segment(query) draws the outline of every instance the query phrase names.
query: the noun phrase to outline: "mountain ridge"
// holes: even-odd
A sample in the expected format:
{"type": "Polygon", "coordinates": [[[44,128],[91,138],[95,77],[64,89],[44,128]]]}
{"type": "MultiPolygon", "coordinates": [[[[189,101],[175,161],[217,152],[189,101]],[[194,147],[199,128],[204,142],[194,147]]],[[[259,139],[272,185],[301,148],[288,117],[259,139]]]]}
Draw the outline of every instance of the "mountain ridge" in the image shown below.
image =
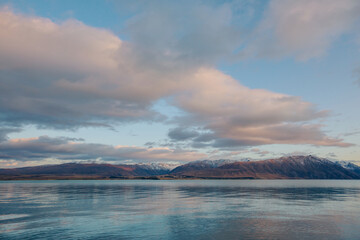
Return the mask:
{"type": "Polygon", "coordinates": [[[115,165],[104,163],[99,164],[91,163],[79,164],[81,163],[68,163],[57,165],[48,165],[29,167],[6,169],[0,169],[0,180],[37,179],[136,179],[140,178],[151,179],[360,179],[360,167],[349,162],[339,161],[331,161],[327,159],[310,155],[306,156],[292,156],[263,160],[251,160],[247,159],[235,160],[219,159],[221,160],[201,160],[188,163],[178,166],[166,164],[129,164],[115,165]]]}
{"type": "Polygon", "coordinates": [[[213,169],[207,168],[200,169],[182,168],[186,170],[179,171],[179,168],[172,171],[179,177],[185,177],[189,178],[193,177],[202,178],[240,178],[263,179],[360,179],[360,174],[356,171],[347,169],[338,164],[326,159],[315,157],[310,155],[308,156],[294,156],[255,161],[237,162],[223,165],[213,169]]]}

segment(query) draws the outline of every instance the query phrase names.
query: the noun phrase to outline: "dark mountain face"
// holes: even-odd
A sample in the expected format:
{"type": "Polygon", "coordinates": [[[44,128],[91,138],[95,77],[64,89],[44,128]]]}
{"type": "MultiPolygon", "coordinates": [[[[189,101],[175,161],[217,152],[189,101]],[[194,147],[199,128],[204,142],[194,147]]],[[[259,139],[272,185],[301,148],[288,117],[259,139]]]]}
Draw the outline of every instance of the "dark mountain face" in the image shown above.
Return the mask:
{"type": "Polygon", "coordinates": [[[344,168],[354,172],[360,175],[360,167],[350,162],[342,161],[336,161],[335,163],[343,167],[344,168]]]}
{"type": "Polygon", "coordinates": [[[203,168],[199,169],[187,167],[183,168],[179,167],[173,170],[171,173],[179,177],[213,178],[244,178],[267,179],[360,179],[360,174],[357,173],[349,169],[345,169],[340,165],[325,159],[321,159],[313,156],[295,156],[293,157],[285,157],[277,159],[273,159],[260,161],[256,161],[238,162],[222,165],[216,168],[203,168]]]}
{"type": "Polygon", "coordinates": [[[177,167],[170,172],[174,174],[177,173],[179,173],[191,171],[196,171],[200,170],[211,169],[219,167],[223,165],[233,163],[237,161],[231,160],[224,160],[220,159],[222,160],[204,160],[191,162],[177,167]]]}
{"type": "Polygon", "coordinates": [[[80,164],[72,163],[66,164],[31,167],[11,169],[0,169],[0,179],[67,179],[90,178],[98,179],[109,178],[120,178],[153,177],[160,178],[164,177],[169,178],[210,178],[249,179],[360,179],[360,168],[356,165],[346,162],[334,162],[312,156],[294,156],[260,161],[243,161],[235,162],[230,160],[202,161],[197,161],[182,165],[170,171],[170,168],[155,164],[116,165],[106,164],[80,164]]]}

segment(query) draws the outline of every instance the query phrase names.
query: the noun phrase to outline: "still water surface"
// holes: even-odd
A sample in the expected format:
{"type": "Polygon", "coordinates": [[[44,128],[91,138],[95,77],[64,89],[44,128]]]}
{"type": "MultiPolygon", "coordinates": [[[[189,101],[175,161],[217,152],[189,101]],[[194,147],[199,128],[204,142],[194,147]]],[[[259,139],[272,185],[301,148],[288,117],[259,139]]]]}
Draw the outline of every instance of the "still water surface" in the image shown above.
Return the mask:
{"type": "Polygon", "coordinates": [[[178,181],[130,180],[88,181],[10,181],[0,182],[0,239],[157,239],[327,239],[360,239],[360,181],[330,180],[190,180],[178,181]]]}

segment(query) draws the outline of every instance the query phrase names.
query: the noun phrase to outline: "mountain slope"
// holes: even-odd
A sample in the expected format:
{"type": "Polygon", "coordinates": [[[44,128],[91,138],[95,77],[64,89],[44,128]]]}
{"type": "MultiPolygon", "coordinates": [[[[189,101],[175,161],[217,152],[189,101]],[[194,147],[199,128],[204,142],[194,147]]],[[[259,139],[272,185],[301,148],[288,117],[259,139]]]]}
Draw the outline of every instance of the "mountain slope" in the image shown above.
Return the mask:
{"type": "Polygon", "coordinates": [[[336,161],[335,163],[340,165],[344,168],[352,171],[358,174],[360,174],[360,167],[350,162],[344,161],[336,161]]]}
{"type": "Polygon", "coordinates": [[[233,163],[238,161],[232,160],[225,160],[221,159],[219,160],[206,160],[194,161],[177,167],[170,172],[173,173],[179,173],[189,171],[195,171],[200,170],[211,169],[219,167],[223,165],[233,163]]]}
{"type": "Polygon", "coordinates": [[[178,177],[195,178],[240,178],[263,179],[360,179],[360,174],[357,173],[349,169],[345,169],[340,165],[331,161],[311,156],[294,156],[292,157],[285,157],[277,159],[273,159],[260,161],[236,162],[222,165],[216,168],[188,169],[182,169],[176,168],[170,173],[178,177]]]}

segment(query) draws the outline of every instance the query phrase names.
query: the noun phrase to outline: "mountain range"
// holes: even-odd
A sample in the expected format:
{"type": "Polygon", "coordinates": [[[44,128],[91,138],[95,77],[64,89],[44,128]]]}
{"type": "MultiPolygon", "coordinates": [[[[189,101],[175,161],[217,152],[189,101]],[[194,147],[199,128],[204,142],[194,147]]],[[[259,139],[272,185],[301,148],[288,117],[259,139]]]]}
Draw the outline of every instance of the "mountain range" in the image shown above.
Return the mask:
{"type": "Polygon", "coordinates": [[[273,159],[254,161],[247,159],[237,160],[205,160],[192,162],[178,166],[171,165],[163,163],[157,164],[153,163],[149,164],[118,165],[106,164],[89,164],[69,163],[57,165],[49,165],[30,167],[7,169],[0,169],[0,180],[39,179],[360,179],[360,167],[352,163],[343,161],[334,161],[309,155],[310,156],[292,156],[273,159]]]}

